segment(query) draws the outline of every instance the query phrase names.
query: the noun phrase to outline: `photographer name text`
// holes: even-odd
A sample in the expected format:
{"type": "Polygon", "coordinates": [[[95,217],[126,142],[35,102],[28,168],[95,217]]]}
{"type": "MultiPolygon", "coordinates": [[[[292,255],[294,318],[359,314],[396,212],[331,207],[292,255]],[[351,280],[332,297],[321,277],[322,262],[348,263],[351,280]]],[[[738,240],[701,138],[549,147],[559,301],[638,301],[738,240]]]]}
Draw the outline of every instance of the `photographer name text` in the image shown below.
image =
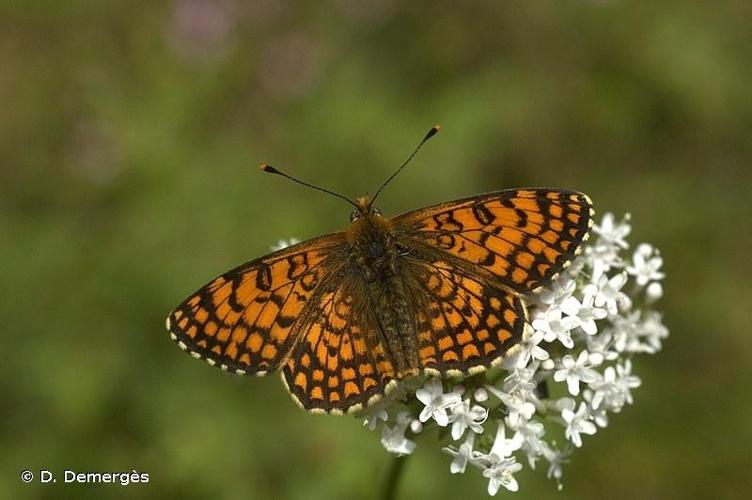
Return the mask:
{"type": "MultiPolygon", "coordinates": [[[[123,472],[80,472],[67,469],[63,471],[62,479],[62,483],[69,484],[117,484],[123,486],[127,486],[133,484],[145,484],[149,482],[150,478],[149,473],[134,470],[123,472]]],[[[52,471],[42,469],[35,473],[29,470],[22,471],[20,475],[21,479],[24,483],[30,483],[36,480],[37,482],[50,484],[57,483],[58,479],[52,471]]]]}

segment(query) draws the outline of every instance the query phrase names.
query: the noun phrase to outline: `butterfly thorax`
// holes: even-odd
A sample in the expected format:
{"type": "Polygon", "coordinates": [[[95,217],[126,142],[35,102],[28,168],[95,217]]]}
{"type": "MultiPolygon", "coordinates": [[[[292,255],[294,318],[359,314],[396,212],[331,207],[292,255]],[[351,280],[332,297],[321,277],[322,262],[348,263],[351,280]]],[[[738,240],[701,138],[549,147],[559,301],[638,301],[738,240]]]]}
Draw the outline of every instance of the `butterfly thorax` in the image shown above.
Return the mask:
{"type": "Polygon", "coordinates": [[[395,261],[396,253],[394,247],[393,228],[390,221],[379,215],[369,214],[353,221],[347,232],[351,262],[356,265],[363,274],[364,279],[369,283],[389,275],[395,272],[395,261]]]}
{"type": "Polygon", "coordinates": [[[394,228],[391,222],[380,215],[369,214],[355,219],[347,232],[349,247],[349,264],[354,272],[359,274],[373,313],[376,331],[382,338],[373,340],[377,340],[384,344],[398,372],[406,372],[417,367],[417,348],[414,318],[408,313],[411,309],[405,284],[401,247],[396,243],[394,228]]]}

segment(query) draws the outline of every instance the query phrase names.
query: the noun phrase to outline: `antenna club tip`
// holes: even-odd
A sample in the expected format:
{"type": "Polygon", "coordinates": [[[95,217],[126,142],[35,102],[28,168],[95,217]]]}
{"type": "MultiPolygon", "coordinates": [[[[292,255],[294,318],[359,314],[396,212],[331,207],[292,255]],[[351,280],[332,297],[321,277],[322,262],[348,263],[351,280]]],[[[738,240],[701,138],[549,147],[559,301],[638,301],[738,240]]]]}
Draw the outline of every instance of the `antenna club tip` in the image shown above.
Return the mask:
{"type": "Polygon", "coordinates": [[[278,173],[278,171],[273,167],[267,164],[263,164],[259,167],[261,171],[265,172],[274,173],[278,173]]]}
{"type": "Polygon", "coordinates": [[[440,125],[435,125],[429,130],[424,139],[424,141],[427,140],[436,134],[440,129],[441,128],[440,125]]]}

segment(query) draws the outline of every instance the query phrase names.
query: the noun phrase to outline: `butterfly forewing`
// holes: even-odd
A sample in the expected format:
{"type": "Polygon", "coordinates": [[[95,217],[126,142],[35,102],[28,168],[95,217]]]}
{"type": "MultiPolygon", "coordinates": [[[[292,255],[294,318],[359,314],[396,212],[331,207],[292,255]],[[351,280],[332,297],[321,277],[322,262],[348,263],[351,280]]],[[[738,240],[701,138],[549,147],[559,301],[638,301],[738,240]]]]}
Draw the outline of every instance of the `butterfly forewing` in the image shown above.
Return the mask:
{"type": "Polygon", "coordinates": [[[338,261],[333,254],[342,245],[343,233],[336,233],[298,244],[242,265],[214,279],[177,307],[168,318],[168,328],[173,338],[183,349],[213,365],[241,373],[263,374],[279,367],[297,339],[293,328],[307,303],[338,261]]]}
{"type": "Polygon", "coordinates": [[[551,282],[574,257],[588,233],[591,222],[591,201],[582,193],[551,189],[521,189],[496,192],[434,206],[401,215],[392,220],[414,245],[439,248],[469,264],[477,267],[479,273],[487,271],[508,289],[520,293],[534,291],[551,282]]]}

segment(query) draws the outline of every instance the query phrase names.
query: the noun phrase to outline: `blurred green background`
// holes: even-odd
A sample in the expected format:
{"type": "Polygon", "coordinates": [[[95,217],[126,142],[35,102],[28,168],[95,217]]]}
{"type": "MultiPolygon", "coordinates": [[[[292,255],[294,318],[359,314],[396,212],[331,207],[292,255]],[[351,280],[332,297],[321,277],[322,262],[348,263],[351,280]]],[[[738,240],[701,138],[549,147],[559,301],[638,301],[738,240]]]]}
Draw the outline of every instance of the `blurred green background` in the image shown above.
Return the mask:
{"type": "MultiPolygon", "coordinates": [[[[306,238],[345,227],[350,209],[341,202],[256,170],[263,161],[350,196],[373,192],[435,122],[443,129],[380,198],[385,215],[490,190],[531,185],[567,187],[590,193],[599,212],[633,213],[633,242],[650,241],[662,250],[668,275],[662,307],[672,335],[660,355],[637,359],[636,372],[644,379],[633,406],[613,418],[607,430],[587,439],[565,470],[563,493],[540,471],[519,473],[520,498],[730,498],[749,494],[752,438],[750,384],[750,278],[752,158],[752,6],[749,2],[503,1],[470,2],[371,0],[308,2],[185,0],[160,3],[4,1],[0,7],[0,253],[2,340],[0,377],[0,498],[371,498],[378,492],[389,457],[359,419],[313,416],[296,409],[277,378],[250,379],[224,374],[179,352],[164,330],[164,317],[182,299],[213,276],[265,252],[281,237],[306,238]],[[20,470],[148,471],[149,485],[73,487],[20,483],[20,470]]],[[[401,498],[485,498],[486,482],[475,469],[461,477],[449,474],[449,458],[424,435],[399,487],[401,498]]]]}

